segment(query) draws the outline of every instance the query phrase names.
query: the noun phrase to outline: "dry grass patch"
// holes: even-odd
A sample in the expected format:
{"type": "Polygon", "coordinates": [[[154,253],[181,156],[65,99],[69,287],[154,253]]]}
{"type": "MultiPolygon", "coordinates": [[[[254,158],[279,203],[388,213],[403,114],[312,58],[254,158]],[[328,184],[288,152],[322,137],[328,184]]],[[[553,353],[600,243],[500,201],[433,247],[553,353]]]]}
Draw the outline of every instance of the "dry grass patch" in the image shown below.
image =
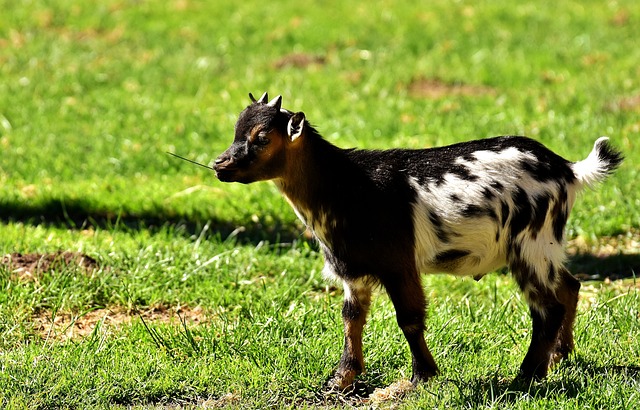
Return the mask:
{"type": "Polygon", "coordinates": [[[607,107],[609,110],[614,112],[621,111],[633,112],[634,111],[640,111],[640,95],[635,95],[633,96],[623,97],[616,100],[608,104],[607,107]]]}
{"type": "Polygon", "coordinates": [[[81,313],[55,312],[46,310],[33,315],[34,331],[44,339],[54,339],[64,341],[86,337],[95,331],[96,327],[100,328],[102,332],[111,332],[131,323],[136,320],[142,320],[146,323],[161,324],[179,324],[183,322],[187,324],[197,325],[203,323],[207,320],[207,316],[203,309],[199,306],[192,308],[184,306],[173,307],[158,306],[140,310],[130,310],[122,307],[100,308],[81,313]]]}
{"type": "Polygon", "coordinates": [[[305,68],[309,66],[316,65],[323,65],[326,61],[325,57],[321,56],[314,55],[302,53],[293,53],[284,56],[279,59],[273,63],[274,68],[281,69],[287,67],[305,68]]]}
{"type": "Polygon", "coordinates": [[[97,261],[93,258],[80,252],[62,251],[57,252],[44,254],[36,253],[27,254],[15,253],[4,255],[0,261],[0,264],[5,266],[11,273],[14,279],[25,281],[37,280],[43,273],[56,270],[62,270],[76,268],[90,273],[96,270],[100,267],[97,261]]]}
{"type": "Polygon", "coordinates": [[[437,78],[429,78],[419,77],[412,80],[407,87],[409,94],[415,97],[434,99],[438,99],[451,96],[465,96],[470,97],[477,96],[496,95],[496,90],[490,87],[481,85],[466,84],[461,82],[447,82],[437,78]]]}
{"type": "Polygon", "coordinates": [[[578,236],[572,240],[568,241],[567,251],[571,256],[580,253],[589,253],[598,257],[605,257],[615,255],[622,253],[627,254],[636,254],[640,255],[640,230],[632,229],[625,234],[621,234],[614,236],[604,236],[600,237],[594,242],[589,240],[583,236],[578,236]]]}

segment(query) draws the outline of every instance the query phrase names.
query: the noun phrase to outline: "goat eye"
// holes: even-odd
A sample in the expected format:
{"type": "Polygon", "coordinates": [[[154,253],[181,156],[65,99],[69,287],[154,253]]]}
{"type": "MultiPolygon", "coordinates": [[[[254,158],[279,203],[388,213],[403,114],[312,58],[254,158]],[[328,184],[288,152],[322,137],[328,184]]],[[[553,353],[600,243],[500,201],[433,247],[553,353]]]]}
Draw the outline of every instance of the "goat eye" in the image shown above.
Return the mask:
{"type": "Polygon", "coordinates": [[[256,144],[261,146],[265,146],[269,144],[270,142],[271,141],[267,138],[261,135],[256,139],[256,144]]]}

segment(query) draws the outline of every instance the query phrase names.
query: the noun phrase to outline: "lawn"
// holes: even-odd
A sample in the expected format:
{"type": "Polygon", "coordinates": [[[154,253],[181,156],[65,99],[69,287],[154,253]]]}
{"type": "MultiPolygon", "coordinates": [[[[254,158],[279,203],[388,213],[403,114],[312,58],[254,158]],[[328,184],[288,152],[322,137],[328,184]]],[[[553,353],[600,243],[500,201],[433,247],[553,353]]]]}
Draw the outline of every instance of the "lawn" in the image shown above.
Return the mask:
{"type": "Polygon", "coordinates": [[[640,169],[640,6],[634,0],[512,3],[507,1],[355,2],[258,2],[126,0],[21,2],[0,0],[0,381],[0,407],[12,409],[87,408],[430,408],[623,409],[640,407],[640,199],[637,183],[640,169]],[[323,280],[321,255],[273,184],[220,184],[212,172],[167,155],[170,151],[207,165],[231,143],[236,115],[249,103],[248,93],[283,95],[283,107],[304,113],[329,141],[343,147],[429,147],[496,135],[519,134],[535,138],[569,160],[585,159],[597,137],[607,134],[627,159],[603,185],[580,196],[567,225],[569,267],[583,282],[576,326],[576,353],[541,382],[525,386],[515,378],[529,340],[530,320],[525,302],[509,276],[497,271],[478,281],[439,275],[423,278],[429,301],[426,339],[443,374],[400,398],[369,393],[411,377],[411,358],[387,296],[378,291],[364,335],[366,368],[353,394],[323,395],[321,390],[342,352],[341,288],[323,280]]]}

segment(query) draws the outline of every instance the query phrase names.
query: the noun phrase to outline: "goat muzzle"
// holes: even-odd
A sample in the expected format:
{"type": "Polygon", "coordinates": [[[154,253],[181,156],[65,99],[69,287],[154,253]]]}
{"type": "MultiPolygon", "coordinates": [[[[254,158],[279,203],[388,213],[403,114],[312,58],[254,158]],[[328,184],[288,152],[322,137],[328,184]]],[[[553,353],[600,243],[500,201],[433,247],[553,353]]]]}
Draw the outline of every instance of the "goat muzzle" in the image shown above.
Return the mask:
{"type": "Polygon", "coordinates": [[[237,165],[235,161],[231,158],[227,156],[222,155],[215,159],[213,167],[216,173],[218,179],[223,182],[233,182],[233,175],[237,169],[237,165]]]}

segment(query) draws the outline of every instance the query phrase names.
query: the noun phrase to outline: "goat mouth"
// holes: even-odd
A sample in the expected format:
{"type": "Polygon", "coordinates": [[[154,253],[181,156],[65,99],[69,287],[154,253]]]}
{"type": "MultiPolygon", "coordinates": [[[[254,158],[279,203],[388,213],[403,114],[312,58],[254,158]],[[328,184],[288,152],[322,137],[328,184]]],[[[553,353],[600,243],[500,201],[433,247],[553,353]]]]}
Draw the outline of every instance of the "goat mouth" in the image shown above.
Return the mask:
{"type": "Polygon", "coordinates": [[[222,182],[232,182],[232,179],[233,173],[229,171],[225,170],[216,170],[216,178],[222,182]]]}
{"type": "Polygon", "coordinates": [[[217,178],[222,182],[234,182],[236,179],[236,171],[237,171],[234,167],[233,169],[227,168],[222,168],[218,169],[215,169],[216,175],[217,178]]]}

